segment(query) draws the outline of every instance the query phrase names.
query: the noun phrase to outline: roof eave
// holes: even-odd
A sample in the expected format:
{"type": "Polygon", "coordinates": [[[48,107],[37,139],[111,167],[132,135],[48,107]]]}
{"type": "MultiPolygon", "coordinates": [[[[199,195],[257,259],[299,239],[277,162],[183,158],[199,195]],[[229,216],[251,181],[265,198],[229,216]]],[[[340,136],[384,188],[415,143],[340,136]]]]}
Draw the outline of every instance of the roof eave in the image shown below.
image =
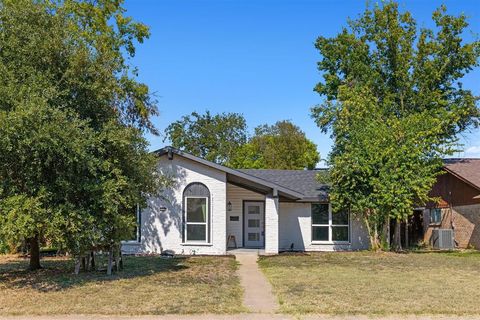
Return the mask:
{"type": "Polygon", "coordinates": [[[480,186],[478,186],[467,179],[460,175],[454,171],[445,166],[444,165],[444,170],[451,174],[460,180],[464,182],[474,188],[480,191],[480,186]]]}
{"type": "Polygon", "coordinates": [[[171,153],[176,154],[183,157],[200,163],[218,170],[226,172],[226,173],[267,187],[278,192],[279,195],[296,200],[301,199],[305,196],[303,194],[271,182],[254,176],[231,168],[226,167],[190,154],[174,148],[172,147],[165,147],[152,152],[160,156],[171,153]]]}

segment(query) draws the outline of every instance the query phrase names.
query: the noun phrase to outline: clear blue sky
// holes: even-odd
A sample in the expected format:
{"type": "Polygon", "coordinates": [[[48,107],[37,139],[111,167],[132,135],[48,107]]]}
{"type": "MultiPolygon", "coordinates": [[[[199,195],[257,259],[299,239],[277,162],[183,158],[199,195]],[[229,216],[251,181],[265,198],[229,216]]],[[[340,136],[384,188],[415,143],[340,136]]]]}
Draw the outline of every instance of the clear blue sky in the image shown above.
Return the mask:
{"type": "MultiPolygon", "coordinates": [[[[193,111],[238,112],[245,116],[251,132],[256,125],[266,123],[271,124],[279,120],[288,119],[300,126],[317,145],[322,158],[326,158],[332,144],[328,135],[322,135],[310,116],[310,108],[323,100],[312,89],[321,78],[315,64],[320,57],[313,44],[318,35],[335,36],[346,23],[348,17],[354,18],[364,11],[366,2],[361,0],[350,1],[330,0],[226,0],[222,1],[204,0],[126,0],[127,15],[150,26],[152,35],[145,43],[139,46],[133,63],[139,67],[141,81],[146,83],[158,97],[160,114],[154,121],[159,130],[163,131],[168,124],[193,111]]],[[[470,17],[470,30],[480,33],[480,1],[474,0],[452,1],[438,1],[416,0],[412,1],[399,1],[400,8],[411,11],[420,26],[432,26],[431,15],[434,9],[442,3],[446,4],[450,13],[464,13],[470,17]]],[[[465,151],[455,156],[480,157],[480,131],[465,134],[462,140],[465,151]]],[[[475,94],[480,95],[480,69],[477,69],[464,79],[465,87],[473,90],[475,94]]],[[[148,135],[152,150],[168,144],[162,138],[148,135]]]]}

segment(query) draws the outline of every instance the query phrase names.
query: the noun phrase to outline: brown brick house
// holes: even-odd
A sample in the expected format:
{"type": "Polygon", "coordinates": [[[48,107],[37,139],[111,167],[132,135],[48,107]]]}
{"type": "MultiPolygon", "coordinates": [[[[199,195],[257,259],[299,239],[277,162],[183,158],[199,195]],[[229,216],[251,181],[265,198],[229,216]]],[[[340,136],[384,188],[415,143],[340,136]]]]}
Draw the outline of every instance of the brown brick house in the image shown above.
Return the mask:
{"type": "Polygon", "coordinates": [[[416,211],[409,225],[412,237],[418,239],[419,232],[423,233],[423,241],[432,245],[434,229],[449,229],[453,230],[455,247],[460,248],[474,247],[480,250],[480,159],[446,159],[444,167],[445,174],[439,176],[436,183],[432,189],[430,195],[439,198],[438,202],[427,205],[426,207],[416,211]],[[418,228],[421,224],[423,228],[418,228]]]}

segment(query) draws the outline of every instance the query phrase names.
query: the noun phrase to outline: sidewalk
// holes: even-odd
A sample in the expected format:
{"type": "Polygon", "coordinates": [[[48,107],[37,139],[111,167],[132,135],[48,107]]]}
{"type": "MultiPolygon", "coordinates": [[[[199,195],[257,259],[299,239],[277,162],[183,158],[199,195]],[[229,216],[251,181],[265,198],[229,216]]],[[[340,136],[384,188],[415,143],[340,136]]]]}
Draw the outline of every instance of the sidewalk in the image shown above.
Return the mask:
{"type": "MultiPolygon", "coordinates": [[[[257,263],[258,255],[256,252],[243,252],[236,254],[236,259],[240,264],[238,272],[242,286],[244,290],[244,304],[251,312],[258,313],[269,313],[271,318],[271,314],[276,312],[278,308],[276,297],[273,295],[271,286],[259,268],[257,263]]],[[[281,317],[278,319],[287,319],[281,317]]]]}

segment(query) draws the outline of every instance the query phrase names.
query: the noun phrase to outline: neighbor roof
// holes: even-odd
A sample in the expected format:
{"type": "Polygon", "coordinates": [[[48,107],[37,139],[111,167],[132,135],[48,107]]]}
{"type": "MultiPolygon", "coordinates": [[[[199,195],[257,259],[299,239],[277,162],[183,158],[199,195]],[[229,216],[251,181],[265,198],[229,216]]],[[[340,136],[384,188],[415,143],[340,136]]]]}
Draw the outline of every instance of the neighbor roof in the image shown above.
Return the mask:
{"type": "Polygon", "coordinates": [[[452,158],[448,159],[444,159],[444,169],[457,177],[467,183],[479,190],[480,190],[480,158],[452,158]]]}
{"type": "Polygon", "coordinates": [[[270,181],[296,191],[303,194],[304,196],[302,200],[307,201],[328,201],[328,185],[319,183],[317,177],[319,170],[286,170],[264,169],[238,169],[240,171],[265,180],[270,181]]]}

